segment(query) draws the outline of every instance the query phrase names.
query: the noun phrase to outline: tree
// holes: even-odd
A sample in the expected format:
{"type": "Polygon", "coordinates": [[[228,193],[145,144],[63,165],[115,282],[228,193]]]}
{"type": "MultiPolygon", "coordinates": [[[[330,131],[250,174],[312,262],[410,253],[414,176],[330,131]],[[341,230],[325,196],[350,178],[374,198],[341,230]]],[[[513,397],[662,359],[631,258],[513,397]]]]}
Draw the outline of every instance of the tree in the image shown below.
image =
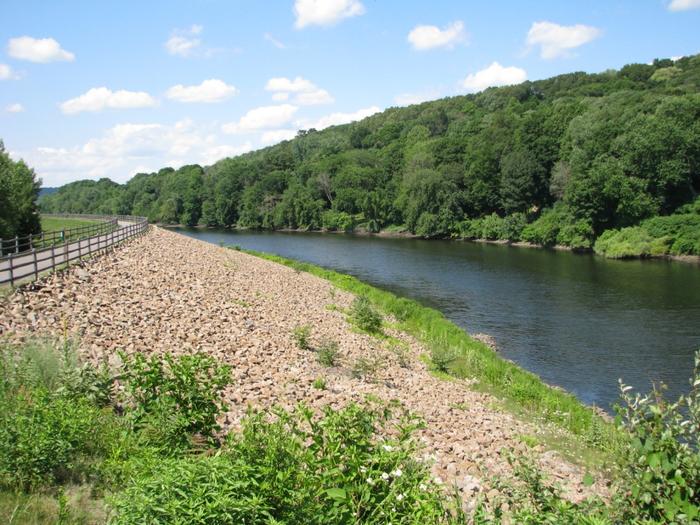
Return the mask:
{"type": "Polygon", "coordinates": [[[41,227],[37,204],[38,195],[41,185],[41,180],[36,178],[35,172],[21,160],[16,162],[12,160],[6,151],[3,143],[0,139],[0,238],[9,238],[34,234],[41,232],[41,227]]]}

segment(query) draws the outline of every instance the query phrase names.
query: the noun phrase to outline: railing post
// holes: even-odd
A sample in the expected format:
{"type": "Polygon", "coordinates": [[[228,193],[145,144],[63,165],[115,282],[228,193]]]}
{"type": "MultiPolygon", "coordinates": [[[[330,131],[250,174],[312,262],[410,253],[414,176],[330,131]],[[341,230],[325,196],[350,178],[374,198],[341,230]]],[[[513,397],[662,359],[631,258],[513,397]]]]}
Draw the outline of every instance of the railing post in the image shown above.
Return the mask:
{"type": "Polygon", "coordinates": [[[19,253],[19,247],[18,236],[15,236],[15,240],[14,238],[15,244],[15,252],[13,253],[19,253]]]}
{"type": "Polygon", "coordinates": [[[14,269],[13,265],[14,255],[13,253],[10,253],[9,258],[9,262],[10,280],[11,286],[14,286],[14,269]]]}
{"type": "MultiPolygon", "coordinates": [[[[35,280],[38,280],[39,276],[39,271],[38,267],[37,254],[36,249],[32,249],[34,266],[35,280]]],[[[31,242],[30,240],[30,244],[31,246],[31,242]]]]}

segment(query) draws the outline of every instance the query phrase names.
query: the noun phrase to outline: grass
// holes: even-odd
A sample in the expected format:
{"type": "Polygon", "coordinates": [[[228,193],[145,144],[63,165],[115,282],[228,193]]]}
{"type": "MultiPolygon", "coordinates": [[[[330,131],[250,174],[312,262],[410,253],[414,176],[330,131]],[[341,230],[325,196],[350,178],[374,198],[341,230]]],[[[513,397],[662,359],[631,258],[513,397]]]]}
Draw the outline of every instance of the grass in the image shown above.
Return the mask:
{"type": "Polygon", "coordinates": [[[612,451],[617,441],[617,435],[612,424],[606,422],[601,417],[571,394],[548,386],[537,376],[500,357],[484,344],[471,338],[466,332],[447,319],[438,311],[364,283],[356,278],[311,264],[292,260],[280,256],[249,250],[243,250],[247,253],[323,278],[341,289],[366,298],[376,309],[397,319],[397,327],[415,337],[429,349],[432,355],[450,354],[449,363],[440,362],[440,372],[449,376],[476,380],[476,388],[489,393],[502,400],[504,406],[514,408],[521,417],[552,423],[580,438],[588,445],[612,451]]]}
{"type": "Polygon", "coordinates": [[[57,217],[51,217],[41,216],[41,227],[43,232],[55,231],[59,231],[67,229],[71,229],[95,225],[104,221],[96,220],[81,219],[57,217]]]}

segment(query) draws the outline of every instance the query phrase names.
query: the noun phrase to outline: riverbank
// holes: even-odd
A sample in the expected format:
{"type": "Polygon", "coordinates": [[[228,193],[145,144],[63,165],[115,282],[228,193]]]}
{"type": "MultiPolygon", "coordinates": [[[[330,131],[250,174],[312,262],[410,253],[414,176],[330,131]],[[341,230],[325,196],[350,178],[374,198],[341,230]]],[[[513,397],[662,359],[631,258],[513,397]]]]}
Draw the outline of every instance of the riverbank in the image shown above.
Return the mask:
{"type": "MultiPolygon", "coordinates": [[[[373,237],[395,239],[446,240],[450,241],[497,245],[521,248],[561,251],[565,251],[577,254],[598,255],[591,249],[574,249],[568,246],[558,244],[549,246],[523,241],[515,241],[499,239],[487,239],[481,238],[477,239],[448,237],[444,238],[427,238],[407,231],[392,229],[382,230],[375,233],[364,230],[354,230],[350,232],[325,230],[291,229],[268,230],[271,231],[285,233],[310,233],[336,235],[350,235],[364,237],[373,237]]],[[[688,264],[700,265],[700,255],[681,255],[659,254],[640,257],[628,257],[620,260],[663,260],[688,264]]],[[[158,224],[165,228],[191,228],[201,230],[213,229],[204,225],[190,227],[180,224],[158,224]]],[[[235,227],[233,231],[257,231],[244,228],[235,227]]]]}
{"type": "Polygon", "coordinates": [[[427,456],[435,460],[434,475],[458,485],[466,497],[491,475],[507,475],[511,469],[501,450],[534,455],[545,472],[563,484],[569,497],[580,498],[594,491],[605,491],[605,481],[599,477],[591,488],[584,483],[585,470],[544,445],[539,425],[508,413],[496,396],[472,389],[472,381],[440,378],[431,373],[423,358],[431,349],[395,326],[396,319],[388,318],[383,339],[354,329],[345,313],[355,296],[316,276],[234,250],[219,247],[154,227],[151,233],[81,267],[76,266],[21,289],[3,300],[0,333],[13,339],[26,339],[40,335],[76,338],[81,354],[95,362],[115,362],[117,351],[160,355],[202,351],[233,367],[234,383],[223,395],[231,407],[221,422],[225,429],[237,428],[248,407],[291,406],[303,401],[316,409],[329,405],[336,409],[370,395],[386,401],[396,400],[425,419],[426,427],[418,432],[427,456]],[[310,340],[315,346],[329,340],[338,344],[338,364],[324,368],[313,353],[296,347],[292,335],[296,327],[310,325],[310,340]],[[362,374],[353,373],[362,363],[365,368],[362,374]],[[322,379],[324,390],[313,386],[322,379]]]}

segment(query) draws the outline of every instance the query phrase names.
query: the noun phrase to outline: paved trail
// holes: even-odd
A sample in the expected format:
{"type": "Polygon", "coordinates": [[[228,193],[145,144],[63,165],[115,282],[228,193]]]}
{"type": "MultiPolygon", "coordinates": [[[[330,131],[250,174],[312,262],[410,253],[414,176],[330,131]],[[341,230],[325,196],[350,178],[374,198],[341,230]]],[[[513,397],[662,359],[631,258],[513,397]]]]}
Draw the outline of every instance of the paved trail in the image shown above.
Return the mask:
{"type": "MultiPolygon", "coordinates": [[[[0,302],[0,332],[19,339],[38,334],[68,334],[79,340],[81,353],[92,360],[114,359],[117,350],[159,354],[204,351],[233,366],[235,383],[224,394],[231,407],[222,422],[226,428],[236,427],[249,405],[259,407],[281,405],[290,408],[302,401],[316,408],[328,404],[337,408],[371,393],[385,400],[397,399],[409,409],[423,416],[427,424],[419,435],[426,445],[424,453],[435,460],[434,473],[447,482],[456,482],[467,498],[485,475],[508,473],[509,468],[501,450],[505,447],[537,455],[545,471],[565,486],[568,495],[576,500],[591,491],[583,487],[581,470],[540,447],[528,449],[517,436],[537,433],[537,429],[495,409],[491,396],[469,390],[467,382],[439,380],[431,375],[418,357],[427,351],[409,336],[389,331],[409,347],[408,362],[403,364],[383,341],[353,331],[341,309],[349,307],[354,296],[336,289],[320,278],[244,254],[153,227],[152,232],[84,265],[41,280],[35,287],[22,289],[0,302]],[[320,366],[313,352],[298,349],[290,337],[294,327],[304,324],[312,325],[312,343],[331,338],[340,345],[340,365],[331,369],[320,366]],[[381,364],[370,380],[353,379],[348,371],[359,357],[381,360],[381,364]],[[312,382],[322,376],[327,382],[326,390],[314,389],[312,382]]],[[[591,490],[605,491],[600,485],[591,490]]]]}

